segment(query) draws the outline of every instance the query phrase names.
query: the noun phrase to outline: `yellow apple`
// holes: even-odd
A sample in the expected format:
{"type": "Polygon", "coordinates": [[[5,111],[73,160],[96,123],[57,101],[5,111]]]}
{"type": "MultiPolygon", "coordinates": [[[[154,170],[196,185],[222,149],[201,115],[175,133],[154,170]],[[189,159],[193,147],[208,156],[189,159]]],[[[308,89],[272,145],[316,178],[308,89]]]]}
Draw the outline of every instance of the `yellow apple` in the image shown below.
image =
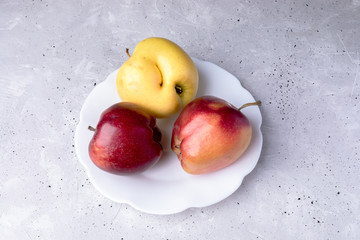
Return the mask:
{"type": "Polygon", "coordinates": [[[116,80],[117,92],[122,100],[134,103],[144,108],[156,117],[161,118],[169,116],[178,112],[194,98],[197,92],[198,86],[198,73],[195,65],[187,53],[180,47],[172,41],[162,38],[148,38],[138,43],[129,59],[120,67],[116,80]]]}

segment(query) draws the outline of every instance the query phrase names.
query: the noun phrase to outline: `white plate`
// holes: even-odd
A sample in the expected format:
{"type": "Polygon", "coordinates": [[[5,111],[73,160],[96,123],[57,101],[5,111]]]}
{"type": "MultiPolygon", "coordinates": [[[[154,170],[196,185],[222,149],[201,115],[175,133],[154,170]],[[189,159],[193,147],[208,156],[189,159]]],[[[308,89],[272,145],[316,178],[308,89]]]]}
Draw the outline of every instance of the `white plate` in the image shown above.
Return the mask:
{"type": "MultiPolygon", "coordinates": [[[[262,118],[258,107],[249,107],[242,110],[249,120],[253,128],[253,137],[249,147],[241,159],[228,167],[216,172],[197,176],[188,174],[183,171],[176,155],[171,151],[170,144],[173,123],[177,116],[169,119],[158,119],[157,124],[161,130],[163,135],[162,143],[164,150],[163,156],[155,166],[138,175],[126,176],[114,175],[101,170],[93,164],[88,154],[88,145],[94,133],[88,130],[89,125],[96,127],[101,113],[111,105],[121,100],[117,94],[115,80],[118,69],[108,76],[106,80],[95,87],[85,101],[80,113],[80,121],[75,132],[75,146],[77,155],[80,161],[85,168],[91,182],[103,195],[116,202],[126,203],[143,212],[154,214],[171,214],[180,212],[191,207],[204,207],[217,203],[232,194],[241,185],[243,178],[253,170],[259,158],[262,146],[262,135],[260,129],[262,118]]],[[[251,94],[242,87],[238,79],[223,69],[214,64],[193,58],[199,73],[199,88],[197,96],[210,95],[216,96],[224,99],[236,106],[240,107],[242,104],[255,101],[251,94]]]]}

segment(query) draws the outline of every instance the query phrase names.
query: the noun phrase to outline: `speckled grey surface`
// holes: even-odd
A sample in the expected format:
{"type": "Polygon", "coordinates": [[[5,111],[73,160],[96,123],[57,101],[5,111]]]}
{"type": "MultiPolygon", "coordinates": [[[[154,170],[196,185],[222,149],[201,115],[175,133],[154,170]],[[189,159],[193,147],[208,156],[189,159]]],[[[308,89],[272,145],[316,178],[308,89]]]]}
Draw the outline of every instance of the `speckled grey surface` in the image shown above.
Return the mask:
{"type": "Polygon", "coordinates": [[[131,1],[5,1],[0,1],[0,161],[0,235],[2,239],[267,239],[360,239],[360,175],[360,1],[281,1],[131,1]],[[161,36],[175,41],[194,57],[215,63],[237,76],[245,87],[262,103],[264,146],[258,165],[232,196],[210,207],[189,210],[175,215],[161,216],[144,214],[124,204],[115,203],[103,197],[90,183],[84,169],[76,158],[73,139],[82,104],[94,86],[122,64],[127,57],[123,50],[127,47],[133,48],[137,42],[149,36],[161,36]]]}

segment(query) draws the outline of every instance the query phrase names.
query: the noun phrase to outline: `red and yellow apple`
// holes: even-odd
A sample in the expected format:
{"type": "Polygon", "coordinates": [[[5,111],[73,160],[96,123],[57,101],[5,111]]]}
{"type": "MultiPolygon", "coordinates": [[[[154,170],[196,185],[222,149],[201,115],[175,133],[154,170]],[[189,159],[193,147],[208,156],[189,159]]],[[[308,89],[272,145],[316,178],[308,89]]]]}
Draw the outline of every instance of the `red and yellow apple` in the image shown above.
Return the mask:
{"type": "Polygon", "coordinates": [[[120,175],[124,175],[141,172],[151,167],[159,160],[163,150],[161,144],[161,133],[156,124],[156,119],[150,114],[142,108],[133,103],[121,102],[111,106],[102,113],[96,128],[89,127],[89,129],[95,131],[88,148],[90,157],[94,164],[101,169],[108,172],[120,175]]]}
{"type": "MultiPolygon", "coordinates": [[[[172,133],[171,148],[177,155],[183,169],[190,174],[203,174],[216,171],[226,167],[238,160],[248,147],[250,143],[252,135],[252,129],[248,118],[238,109],[231,104],[224,100],[213,96],[204,96],[196,99],[189,103],[182,111],[175,122],[172,133]]],[[[259,105],[261,102],[253,103],[259,105]]]]}
{"type": "Polygon", "coordinates": [[[168,117],[178,112],[194,98],[198,89],[198,75],[197,68],[188,54],[180,47],[172,41],[162,38],[147,38],[137,44],[132,55],[119,69],[116,79],[116,85],[118,94],[123,101],[132,102],[144,108],[154,116],[160,118],[168,117]]]}

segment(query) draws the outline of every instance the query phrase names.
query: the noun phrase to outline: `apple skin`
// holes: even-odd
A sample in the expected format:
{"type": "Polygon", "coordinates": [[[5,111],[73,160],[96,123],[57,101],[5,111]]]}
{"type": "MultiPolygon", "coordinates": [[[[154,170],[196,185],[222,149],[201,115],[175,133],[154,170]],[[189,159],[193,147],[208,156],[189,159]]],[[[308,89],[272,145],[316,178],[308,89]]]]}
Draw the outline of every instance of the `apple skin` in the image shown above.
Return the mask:
{"type": "Polygon", "coordinates": [[[96,166],[103,170],[114,174],[125,175],[142,172],[154,165],[161,157],[163,149],[161,143],[161,133],[159,129],[156,125],[156,119],[150,114],[142,108],[133,103],[121,102],[111,106],[102,113],[88,148],[90,158],[96,166]]]}
{"type": "Polygon", "coordinates": [[[185,107],[180,114],[174,124],[172,133],[171,148],[177,155],[182,167],[187,173],[194,174],[203,174],[216,171],[226,167],[238,160],[248,147],[250,143],[252,135],[252,129],[249,120],[235,107],[223,99],[211,96],[202,96],[194,100],[185,107]]]}
{"type": "Polygon", "coordinates": [[[117,90],[118,94],[123,101],[132,102],[144,108],[157,118],[163,118],[177,113],[195,97],[198,89],[198,72],[196,67],[189,55],[185,51],[172,41],[162,38],[157,38],[148,38],[139,42],[136,46],[132,55],[120,68],[117,75],[116,82],[117,90]]]}

